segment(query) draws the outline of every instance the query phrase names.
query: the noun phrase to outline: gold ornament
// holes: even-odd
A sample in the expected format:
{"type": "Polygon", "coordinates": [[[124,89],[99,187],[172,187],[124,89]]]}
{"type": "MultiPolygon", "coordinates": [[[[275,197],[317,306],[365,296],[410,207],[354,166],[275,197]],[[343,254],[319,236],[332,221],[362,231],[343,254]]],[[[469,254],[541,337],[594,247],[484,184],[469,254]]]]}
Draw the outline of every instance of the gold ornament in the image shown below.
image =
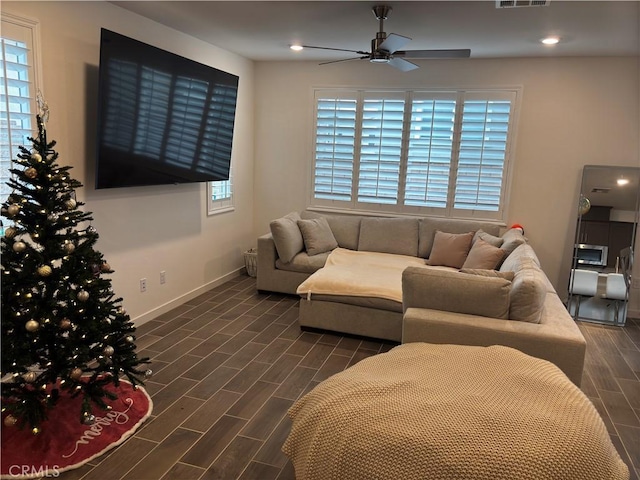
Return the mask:
{"type": "Polygon", "coordinates": [[[31,371],[24,374],[23,373],[23,378],[26,382],[31,383],[32,383],[36,380],[37,376],[37,374],[36,373],[31,371]]]}
{"type": "Polygon", "coordinates": [[[40,154],[38,153],[34,153],[31,155],[31,159],[38,163],[42,161],[42,158],[40,154]]]}
{"type": "Polygon", "coordinates": [[[75,249],[75,244],[68,240],[65,240],[64,247],[63,247],[66,253],[68,254],[72,253],[75,249]]]}
{"type": "Polygon", "coordinates": [[[66,330],[70,328],[71,326],[71,321],[67,318],[63,318],[59,323],[59,327],[64,330],[66,330]]]}
{"type": "Polygon", "coordinates": [[[122,306],[117,309],[117,313],[121,315],[125,315],[126,313],[126,308],[125,310],[122,306]]]}
{"type": "Polygon", "coordinates": [[[19,213],[20,209],[20,205],[16,204],[12,204],[7,207],[7,214],[9,217],[13,217],[17,215],[19,213]]]}
{"type": "Polygon", "coordinates": [[[26,176],[30,179],[34,179],[37,177],[38,173],[38,172],[34,167],[30,167],[24,171],[25,175],[26,176]]]}
{"type": "Polygon", "coordinates": [[[38,266],[37,271],[38,275],[45,277],[49,276],[52,272],[52,268],[48,265],[43,265],[39,267],[38,266]]]}
{"type": "Polygon", "coordinates": [[[17,233],[17,229],[16,229],[13,227],[8,227],[5,231],[5,237],[10,239],[14,237],[17,233]]]}
{"type": "Polygon", "coordinates": [[[20,241],[13,243],[12,250],[13,248],[14,252],[20,253],[22,252],[26,249],[26,245],[24,242],[20,241]]]}
{"type": "Polygon", "coordinates": [[[80,290],[77,294],[77,298],[78,300],[83,302],[88,300],[89,298],[89,292],[88,292],[84,290],[80,290]]]}
{"type": "Polygon", "coordinates": [[[34,332],[38,330],[40,326],[40,325],[36,320],[30,319],[32,320],[27,321],[25,325],[25,329],[30,332],[34,332]]]}
{"type": "Polygon", "coordinates": [[[66,207],[68,210],[72,210],[76,207],[77,203],[76,202],[73,198],[69,198],[64,202],[66,207]]]}
{"type": "Polygon", "coordinates": [[[125,341],[128,343],[133,343],[134,341],[134,337],[130,335],[125,337],[125,341]]]}
{"type": "Polygon", "coordinates": [[[76,368],[73,369],[70,374],[70,378],[77,381],[78,380],[81,378],[83,372],[82,369],[76,367],[76,368]]]}
{"type": "Polygon", "coordinates": [[[34,435],[38,435],[40,433],[40,429],[38,427],[34,427],[32,430],[32,434],[34,435]]]}
{"type": "Polygon", "coordinates": [[[109,357],[114,354],[114,349],[112,346],[108,345],[104,347],[103,352],[104,355],[109,357]]]}
{"type": "Polygon", "coordinates": [[[16,425],[17,423],[17,418],[9,414],[9,415],[6,416],[3,422],[6,427],[11,427],[16,425]]]}
{"type": "Polygon", "coordinates": [[[107,262],[103,262],[101,266],[102,273],[103,272],[109,272],[111,271],[111,267],[110,266],[107,262]]]}

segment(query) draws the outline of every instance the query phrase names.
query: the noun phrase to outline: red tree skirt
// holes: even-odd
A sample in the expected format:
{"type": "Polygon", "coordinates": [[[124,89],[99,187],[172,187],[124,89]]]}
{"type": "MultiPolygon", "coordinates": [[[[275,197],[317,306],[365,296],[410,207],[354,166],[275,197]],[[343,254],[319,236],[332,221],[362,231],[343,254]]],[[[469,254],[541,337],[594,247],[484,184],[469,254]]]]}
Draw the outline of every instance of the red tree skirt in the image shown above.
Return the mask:
{"type": "Polygon", "coordinates": [[[151,398],[143,388],[134,389],[129,382],[121,380],[119,388],[109,385],[104,388],[113,392],[119,397],[112,401],[106,398],[104,402],[112,407],[112,411],[104,411],[98,407],[94,407],[95,422],[91,425],[85,425],[79,422],[82,401],[81,397],[72,398],[65,392],[61,392],[57,405],[48,414],[48,419],[40,425],[41,433],[33,435],[29,428],[7,427],[3,425],[1,433],[1,454],[0,479],[28,479],[46,476],[56,476],[60,472],[77,468],[125,441],[149,417],[153,406],[151,398]]]}

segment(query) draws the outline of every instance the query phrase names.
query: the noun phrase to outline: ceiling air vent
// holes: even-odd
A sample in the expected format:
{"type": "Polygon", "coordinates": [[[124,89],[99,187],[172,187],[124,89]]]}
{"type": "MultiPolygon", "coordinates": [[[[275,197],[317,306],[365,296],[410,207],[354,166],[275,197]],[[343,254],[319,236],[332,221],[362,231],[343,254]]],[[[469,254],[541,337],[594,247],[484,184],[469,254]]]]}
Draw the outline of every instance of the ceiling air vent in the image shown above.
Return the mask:
{"type": "Polygon", "coordinates": [[[552,0],[496,0],[496,8],[505,8],[528,7],[533,7],[548,6],[552,0]]]}
{"type": "Polygon", "coordinates": [[[594,193],[602,193],[604,194],[609,193],[610,189],[611,188],[603,187],[594,187],[591,192],[594,193]]]}

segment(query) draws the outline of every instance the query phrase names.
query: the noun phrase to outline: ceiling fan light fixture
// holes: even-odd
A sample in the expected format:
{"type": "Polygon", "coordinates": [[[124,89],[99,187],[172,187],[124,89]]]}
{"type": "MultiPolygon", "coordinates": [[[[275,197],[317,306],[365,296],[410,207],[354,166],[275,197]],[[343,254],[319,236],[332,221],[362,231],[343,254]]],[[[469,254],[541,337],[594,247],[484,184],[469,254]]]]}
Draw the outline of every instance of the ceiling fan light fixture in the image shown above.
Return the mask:
{"type": "Polygon", "coordinates": [[[294,51],[300,51],[304,49],[304,47],[300,45],[296,44],[292,45],[290,45],[290,49],[294,51]]]}

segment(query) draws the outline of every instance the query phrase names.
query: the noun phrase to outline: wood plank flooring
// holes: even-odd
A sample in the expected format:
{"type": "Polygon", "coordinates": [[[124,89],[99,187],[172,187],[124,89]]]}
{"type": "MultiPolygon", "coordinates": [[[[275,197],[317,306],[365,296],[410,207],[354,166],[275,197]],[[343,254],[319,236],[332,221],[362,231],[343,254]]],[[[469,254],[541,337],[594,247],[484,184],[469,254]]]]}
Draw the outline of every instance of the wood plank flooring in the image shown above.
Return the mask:
{"type": "MultiPolygon", "coordinates": [[[[122,445],[78,469],[61,474],[61,480],[193,480],[232,479],[281,480],[295,478],[292,466],[280,449],[291,427],[286,412],[295,400],[326,378],[368,357],[392,348],[396,344],[327,333],[301,331],[297,323],[298,307],[297,297],[275,294],[258,294],[252,277],[240,276],[142,325],[137,331],[139,355],[151,357],[153,374],[146,387],[154,402],[153,416],[122,445]]],[[[603,417],[614,443],[632,471],[631,478],[637,480],[640,464],[640,320],[629,320],[624,328],[579,323],[589,345],[583,388],[603,417]]]]}

